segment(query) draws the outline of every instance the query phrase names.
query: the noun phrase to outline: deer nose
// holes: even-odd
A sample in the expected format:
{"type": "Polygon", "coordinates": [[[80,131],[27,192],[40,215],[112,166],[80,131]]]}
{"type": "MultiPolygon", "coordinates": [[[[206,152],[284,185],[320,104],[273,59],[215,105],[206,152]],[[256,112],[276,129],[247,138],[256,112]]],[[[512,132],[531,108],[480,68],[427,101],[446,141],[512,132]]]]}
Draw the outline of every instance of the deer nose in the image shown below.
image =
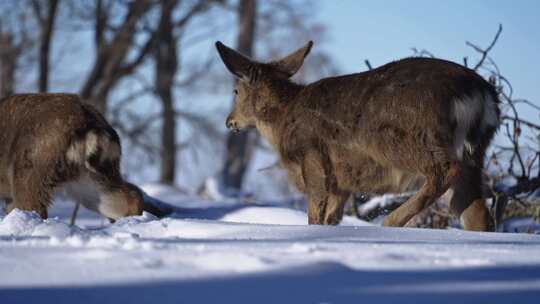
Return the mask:
{"type": "Polygon", "coordinates": [[[237,127],[237,123],[233,118],[229,116],[226,121],[226,127],[230,129],[236,129],[237,127]]]}

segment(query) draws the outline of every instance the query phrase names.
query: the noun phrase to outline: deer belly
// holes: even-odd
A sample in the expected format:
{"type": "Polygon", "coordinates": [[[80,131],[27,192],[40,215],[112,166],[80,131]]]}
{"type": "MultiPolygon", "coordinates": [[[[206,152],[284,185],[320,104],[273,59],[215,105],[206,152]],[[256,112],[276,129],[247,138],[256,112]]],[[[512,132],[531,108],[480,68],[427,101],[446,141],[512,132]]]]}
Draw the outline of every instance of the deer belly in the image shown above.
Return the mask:
{"type": "Polygon", "coordinates": [[[384,167],[372,160],[368,162],[341,162],[335,166],[335,174],[337,178],[338,186],[341,189],[353,192],[362,192],[379,194],[391,192],[397,193],[417,190],[423,184],[424,177],[415,173],[411,173],[400,169],[384,167]]]}

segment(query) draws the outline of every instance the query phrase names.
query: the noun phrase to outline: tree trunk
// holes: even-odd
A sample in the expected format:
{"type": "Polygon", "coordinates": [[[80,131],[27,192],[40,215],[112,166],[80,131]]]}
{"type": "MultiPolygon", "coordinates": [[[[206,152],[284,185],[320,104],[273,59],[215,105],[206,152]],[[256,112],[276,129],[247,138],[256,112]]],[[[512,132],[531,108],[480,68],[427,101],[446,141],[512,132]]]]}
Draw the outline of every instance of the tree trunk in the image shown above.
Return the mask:
{"type": "Polygon", "coordinates": [[[160,170],[160,182],[173,185],[175,180],[176,158],[176,126],[175,113],[172,96],[164,94],[160,94],[163,106],[162,142],[162,146],[160,170]]]}
{"type": "Polygon", "coordinates": [[[15,75],[18,52],[17,48],[14,44],[14,40],[13,35],[9,32],[0,32],[0,98],[6,97],[11,95],[14,93],[15,85],[15,75]]]}
{"type": "Polygon", "coordinates": [[[160,174],[160,182],[168,184],[174,184],[175,179],[176,159],[176,124],[173,92],[174,82],[178,64],[177,55],[176,40],[174,34],[174,27],[172,14],[178,1],[165,0],[161,0],[161,16],[154,47],[155,65],[155,84],[156,92],[161,101],[163,110],[162,115],[162,144],[160,174]]]}
{"type": "MultiPolygon", "coordinates": [[[[238,133],[229,133],[226,143],[226,155],[224,167],[221,173],[221,177],[223,185],[229,192],[231,190],[236,192],[241,190],[246,169],[251,159],[255,135],[252,131],[238,133]]],[[[253,56],[254,36],[256,28],[256,0],[241,0],[238,7],[239,29],[237,44],[237,50],[247,56],[253,56]]]]}
{"type": "Polygon", "coordinates": [[[58,4],[58,0],[48,0],[46,10],[44,13],[42,10],[39,2],[36,0],[33,3],[35,13],[41,27],[39,55],[39,71],[38,88],[39,92],[48,92],[49,61],[50,55],[49,56],[53,34],[54,24],[56,17],[58,4]]]}

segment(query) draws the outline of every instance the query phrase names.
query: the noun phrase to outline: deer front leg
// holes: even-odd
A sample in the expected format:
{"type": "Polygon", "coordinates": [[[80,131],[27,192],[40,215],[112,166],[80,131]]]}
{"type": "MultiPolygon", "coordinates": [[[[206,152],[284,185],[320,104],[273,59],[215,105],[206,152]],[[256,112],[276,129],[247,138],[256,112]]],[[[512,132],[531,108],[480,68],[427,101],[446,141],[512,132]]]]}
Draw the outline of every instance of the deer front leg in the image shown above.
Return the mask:
{"type": "Polygon", "coordinates": [[[324,225],[337,225],[342,221],[345,205],[345,204],[351,193],[341,193],[339,194],[330,194],[327,201],[325,214],[324,217],[324,225]]]}
{"type": "Polygon", "coordinates": [[[485,205],[485,201],[482,199],[476,199],[470,204],[468,208],[464,210],[461,214],[460,219],[463,226],[464,230],[475,231],[486,231],[495,230],[495,228],[490,221],[491,220],[489,212],[485,205]]]}
{"type": "Polygon", "coordinates": [[[309,225],[316,224],[320,225],[324,223],[324,218],[329,194],[325,182],[325,172],[320,155],[315,152],[308,152],[304,157],[301,167],[302,169],[302,177],[303,179],[308,202],[308,221],[309,225]]]}
{"type": "Polygon", "coordinates": [[[324,218],[326,207],[328,201],[328,197],[323,195],[312,195],[308,194],[308,225],[320,225],[324,224],[324,218]]]}
{"type": "Polygon", "coordinates": [[[313,151],[308,151],[304,157],[302,165],[302,176],[304,181],[308,202],[308,221],[309,225],[316,224],[320,225],[324,224],[324,219],[329,196],[328,188],[326,182],[326,174],[323,162],[322,161],[320,153],[313,151]]]}
{"type": "Polygon", "coordinates": [[[311,225],[338,225],[341,221],[343,217],[344,207],[346,200],[343,195],[339,195],[327,193],[316,196],[312,196],[308,195],[308,223],[311,225]]]}
{"type": "Polygon", "coordinates": [[[341,220],[343,215],[343,210],[345,202],[349,194],[338,190],[334,176],[331,167],[330,160],[321,151],[310,152],[305,155],[302,165],[302,174],[305,186],[305,190],[308,198],[308,224],[338,225],[341,220]]]}

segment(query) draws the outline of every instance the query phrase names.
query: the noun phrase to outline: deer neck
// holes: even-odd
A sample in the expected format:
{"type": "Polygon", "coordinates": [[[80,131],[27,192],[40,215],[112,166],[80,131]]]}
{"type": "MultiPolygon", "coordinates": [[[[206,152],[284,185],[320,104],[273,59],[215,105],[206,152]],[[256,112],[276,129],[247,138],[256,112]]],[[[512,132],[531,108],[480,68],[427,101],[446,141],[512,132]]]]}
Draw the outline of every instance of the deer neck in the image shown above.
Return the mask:
{"type": "Polygon", "coordinates": [[[277,150],[278,148],[277,143],[278,145],[277,126],[274,124],[261,121],[256,122],[256,127],[261,136],[266,139],[271,146],[275,149],[277,150]]]}
{"type": "Polygon", "coordinates": [[[268,106],[262,109],[260,117],[257,118],[256,127],[260,133],[269,143],[274,149],[278,150],[278,135],[284,119],[284,115],[287,115],[288,109],[294,104],[297,97],[300,93],[304,86],[299,84],[294,83],[287,79],[288,80],[276,80],[269,83],[268,88],[270,93],[268,98],[269,98],[268,106]]]}

